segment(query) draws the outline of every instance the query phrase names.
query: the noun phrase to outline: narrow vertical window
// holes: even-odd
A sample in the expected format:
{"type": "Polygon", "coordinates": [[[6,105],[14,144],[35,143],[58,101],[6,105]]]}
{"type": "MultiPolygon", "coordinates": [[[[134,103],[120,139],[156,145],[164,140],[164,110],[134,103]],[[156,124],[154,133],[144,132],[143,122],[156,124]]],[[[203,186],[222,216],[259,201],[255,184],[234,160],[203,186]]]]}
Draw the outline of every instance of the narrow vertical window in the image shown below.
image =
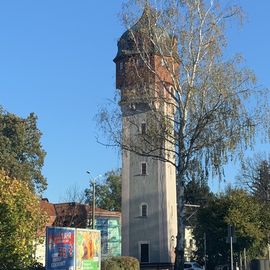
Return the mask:
{"type": "Polygon", "coordinates": [[[141,163],[141,173],[142,175],[146,175],[147,173],[147,164],[145,163],[141,163]]]}
{"type": "Polygon", "coordinates": [[[147,204],[142,204],[141,207],[141,216],[143,217],[147,217],[148,215],[148,209],[147,204]]]}
{"type": "Polygon", "coordinates": [[[165,66],[166,64],[165,60],[162,58],[161,61],[161,66],[165,66]]]}
{"type": "Polygon", "coordinates": [[[146,134],[146,123],[141,123],[141,133],[142,135],[146,134]]]}
{"type": "Polygon", "coordinates": [[[123,70],[123,62],[121,62],[120,61],[119,66],[120,71],[123,70]]]}
{"type": "Polygon", "coordinates": [[[137,59],[137,63],[138,67],[143,67],[144,65],[144,60],[142,58],[138,58],[140,59],[137,59]]]}

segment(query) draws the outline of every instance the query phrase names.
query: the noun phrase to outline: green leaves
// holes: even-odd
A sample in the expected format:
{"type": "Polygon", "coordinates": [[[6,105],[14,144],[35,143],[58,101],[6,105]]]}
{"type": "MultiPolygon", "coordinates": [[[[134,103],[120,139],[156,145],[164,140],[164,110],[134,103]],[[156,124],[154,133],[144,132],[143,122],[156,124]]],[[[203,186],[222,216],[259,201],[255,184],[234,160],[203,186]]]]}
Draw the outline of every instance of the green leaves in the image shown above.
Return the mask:
{"type": "Polygon", "coordinates": [[[1,249],[0,260],[1,269],[5,270],[17,268],[18,269],[23,269],[32,264],[34,260],[33,255],[35,251],[35,246],[42,235],[47,218],[41,211],[39,200],[33,193],[25,182],[10,178],[2,171],[0,171],[0,251],[1,249]]]}
{"type": "MultiPolygon", "coordinates": [[[[96,184],[96,206],[110,211],[121,211],[121,177],[120,170],[116,170],[118,171],[111,171],[106,173],[104,181],[101,182],[96,184]]],[[[87,202],[91,202],[92,200],[92,189],[86,189],[85,192],[87,198],[87,202]]]]}
{"type": "Polygon", "coordinates": [[[229,250],[229,244],[225,242],[228,235],[228,225],[230,224],[234,226],[237,240],[234,246],[235,257],[246,248],[247,254],[252,257],[259,256],[263,253],[266,242],[266,230],[262,227],[264,217],[262,214],[263,206],[255,200],[256,199],[243,190],[237,189],[229,189],[226,194],[222,194],[209,201],[209,204],[203,208],[199,210],[197,226],[194,231],[196,241],[198,248],[197,255],[202,258],[204,249],[203,242],[203,234],[206,233],[207,242],[208,266],[214,266],[220,264],[226,264],[229,250]]]}
{"type": "Polygon", "coordinates": [[[40,141],[41,137],[41,133],[36,126],[37,118],[33,113],[26,118],[21,118],[13,114],[5,112],[4,113],[3,108],[0,112],[0,168],[4,169],[5,171],[10,177],[19,179],[28,184],[33,191],[41,192],[45,189],[47,184],[46,180],[42,174],[41,171],[46,153],[42,148],[40,141]]]}

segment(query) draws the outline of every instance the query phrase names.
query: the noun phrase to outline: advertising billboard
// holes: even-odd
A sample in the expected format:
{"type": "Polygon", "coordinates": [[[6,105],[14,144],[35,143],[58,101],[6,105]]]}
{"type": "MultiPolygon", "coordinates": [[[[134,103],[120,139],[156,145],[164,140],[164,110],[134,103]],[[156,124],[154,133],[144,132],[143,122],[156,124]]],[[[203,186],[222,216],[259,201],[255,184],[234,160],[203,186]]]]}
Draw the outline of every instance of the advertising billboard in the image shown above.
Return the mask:
{"type": "Polygon", "coordinates": [[[48,227],[46,235],[46,270],[75,270],[74,266],[75,262],[75,248],[74,244],[75,234],[75,229],[69,228],[52,227],[48,227]]]}
{"type": "Polygon", "coordinates": [[[76,232],[76,270],[98,270],[100,269],[101,261],[101,242],[100,231],[96,230],[77,229],[76,232]]]}

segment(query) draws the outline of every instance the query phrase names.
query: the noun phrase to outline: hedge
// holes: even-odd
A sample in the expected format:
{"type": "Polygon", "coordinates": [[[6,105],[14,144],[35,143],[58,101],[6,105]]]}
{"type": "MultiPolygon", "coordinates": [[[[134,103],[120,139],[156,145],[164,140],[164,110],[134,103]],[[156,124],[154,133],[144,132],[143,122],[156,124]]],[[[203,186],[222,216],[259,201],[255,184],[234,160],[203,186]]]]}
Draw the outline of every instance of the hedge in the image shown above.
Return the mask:
{"type": "Polygon", "coordinates": [[[101,270],[138,270],[140,269],[140,265],[138,260],[136,258],[125,256],[120,256],[118,257],[112,257],[105,259],[101,262],[101,270]]]}

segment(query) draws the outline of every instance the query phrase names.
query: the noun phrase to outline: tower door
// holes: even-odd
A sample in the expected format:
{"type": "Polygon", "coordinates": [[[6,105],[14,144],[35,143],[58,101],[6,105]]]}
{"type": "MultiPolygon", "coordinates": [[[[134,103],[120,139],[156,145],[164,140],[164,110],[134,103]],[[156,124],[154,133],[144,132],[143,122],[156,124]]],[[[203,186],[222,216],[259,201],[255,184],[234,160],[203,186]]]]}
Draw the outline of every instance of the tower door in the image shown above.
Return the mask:
{"type": "Polygon", "coordinates": [[[140,246],[140,261],[143,263],[149,262],[149,244],[147,243],[141,243],[140,246]]]}

